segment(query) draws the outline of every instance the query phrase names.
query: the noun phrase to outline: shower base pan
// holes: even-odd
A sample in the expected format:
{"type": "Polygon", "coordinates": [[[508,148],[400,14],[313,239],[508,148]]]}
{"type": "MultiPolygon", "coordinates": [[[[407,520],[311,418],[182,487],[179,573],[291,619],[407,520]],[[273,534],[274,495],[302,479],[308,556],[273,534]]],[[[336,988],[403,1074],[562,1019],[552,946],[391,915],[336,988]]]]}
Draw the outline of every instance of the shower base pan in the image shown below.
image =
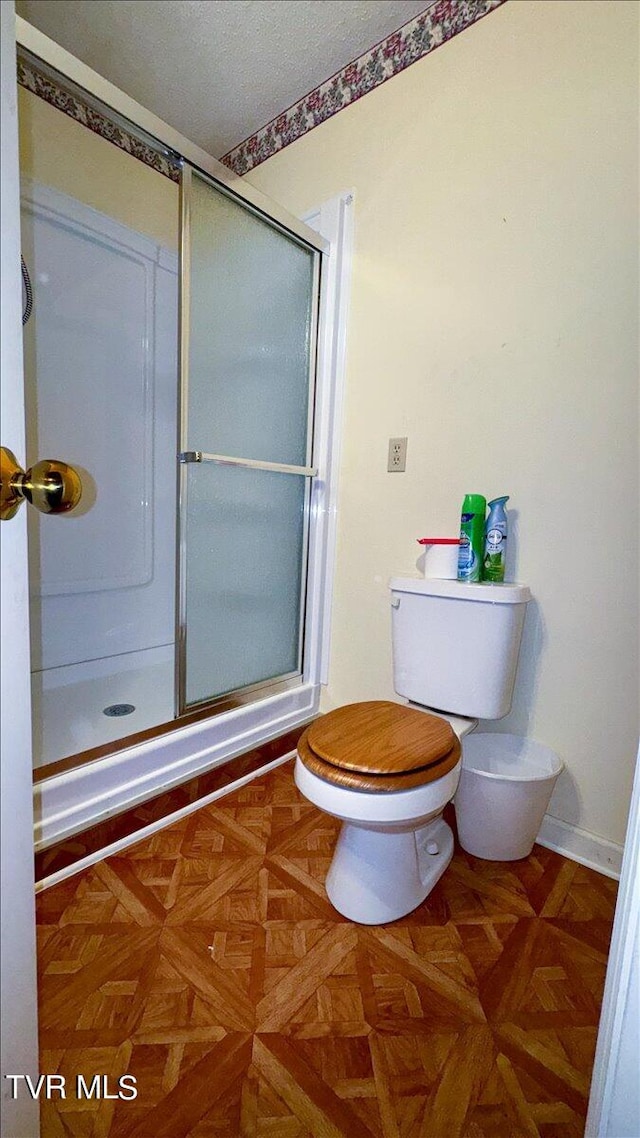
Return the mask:
{"type": "Polygon", "coordinates": [[[174,646],[170,644],[150,649],[32,673],[32,701],[34,769],[71,755],[97,747],[171,720],[174,715],[174,646]]]}

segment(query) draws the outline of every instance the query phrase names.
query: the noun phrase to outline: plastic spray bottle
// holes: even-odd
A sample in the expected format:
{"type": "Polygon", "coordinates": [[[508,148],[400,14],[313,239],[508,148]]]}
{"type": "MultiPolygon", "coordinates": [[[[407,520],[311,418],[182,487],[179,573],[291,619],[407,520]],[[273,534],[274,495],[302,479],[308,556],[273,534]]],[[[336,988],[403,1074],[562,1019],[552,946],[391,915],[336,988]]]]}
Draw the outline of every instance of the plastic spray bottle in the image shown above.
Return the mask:
{"type": "Polygon", "coordinates": [[[485,581],[499,583],[504,582],[505,570],[505,561],[507,534],[507,518],[504,506],[510,496],[503,496],[489,501],[489,513],[485,528],[483,576],[485,581]]]}
{"type": "Polygon", "coordinates": [[[482,577],[483,545],[484,541],[484,525],[486,509],[486,500],[483,495],[473,494],[467,494],[464,499],[462,507],[460,541],[458,565],[458,579],[467,582],[479,582],[482,577]]]}

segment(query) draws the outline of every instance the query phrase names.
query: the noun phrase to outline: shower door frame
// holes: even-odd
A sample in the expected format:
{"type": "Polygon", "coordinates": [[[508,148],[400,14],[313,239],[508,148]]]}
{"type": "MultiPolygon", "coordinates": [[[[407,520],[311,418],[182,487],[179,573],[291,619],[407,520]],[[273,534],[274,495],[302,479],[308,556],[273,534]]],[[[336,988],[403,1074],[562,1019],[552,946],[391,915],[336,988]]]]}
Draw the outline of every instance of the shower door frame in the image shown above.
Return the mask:
{"type": "MultiPolygon", "coordinates": [[[[17,46],[126,121],[134,135],[136,128],[202,172],[225,191],[321,255],[316,372],[316,399],[313,464],[317,472],[310,485],[307,586],[304,654],[301,677],[238,707],[225,705],[171,722],[164,728],[150,732],[148,738],[112,743],[95,761],[73,766],[39,780],[36,786],[36,850],[47,848],[52,842],[82,831],[86,826],[136,804],[283,735],[309,721],[318,712],[321,680],[326,682],[334,542],[336,449],[331,444],[337,421],[333,387],[343,349],[343,334],[334,325],[334,315],[340,306],[344,312],[344,292],[328,270],[330,242],[246,182],[25,21],[16,16],[17,46]],[[91,801],[85,801],[81,788],[91,772],[91,801]]],[[[344,194],[337,200],[339,241],[349,232],[353,194],[344,194]]]]}
{"type": "MultiPolygon", "coordinates": [[[[255,459],[217,455],[188,449],[193,429],[189,424],[190,356],[191,325],[190,316],[191,274],[191,215],[192,177],[194,173],[214,190],[225,195],[233,202],[238,202],[238,195],[185,161],[182,166],[180,188],[180,313],[179,352],[180,367],[179,450],[180,468],[178,492],[178,509],[179,523],[176,610],[176,714],[180,717],[191,712],[210,709],[212,714],[243,702],[251,702],[262,693],[281,691],[299,683],[304,673],[304,663],[306,600],[312,479],[318,474],[313,462],[314,422],[322,252],[314,247],[311,307],[308,334],[306,444],[306,466],[291,466],[278,462],[262,462],[255,459]],[[192,702],[187,702],[188,636],[187,589],[187,487],[186,466],[202,462],[281,473],[288,477],[305,478],[302,549],[299,568],[300,586],[297,669],[284,674],[279,674],[192,702]]],[[[295,240],[298,236],[272,218],[267,218],[271,228],[286,238],[295,240]]],[[[253,208],[249,201],[241,199],[239,204],[264,222],[264,212],[253,208]]],[[[297,240],[298,244],[308,249],[310,242],[297,240]]]]}

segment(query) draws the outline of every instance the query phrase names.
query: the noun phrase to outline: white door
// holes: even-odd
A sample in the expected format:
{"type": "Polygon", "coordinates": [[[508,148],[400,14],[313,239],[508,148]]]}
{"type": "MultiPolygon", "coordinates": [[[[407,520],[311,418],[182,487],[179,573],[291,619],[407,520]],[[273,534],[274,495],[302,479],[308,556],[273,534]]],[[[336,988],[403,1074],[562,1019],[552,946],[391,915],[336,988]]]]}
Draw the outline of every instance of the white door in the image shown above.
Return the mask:
{"type": "MultiPolygon", "coordinates": [[[[0,523],[1,619],[1,726],[0,730],[1,876],[1,997],[2,1135],[6,1138],[36,1138],[39,1134],[38,1107],[25,1088],[25,1080],[6,1079],[7,1075],[28,1074],[33,1078],[38,1068],[37,1035],[30,698],[26,526],[26,509],[24,505],[12,520],[0,523]]],[[[24,460],[24,408],[22,370],[21,295],[19,249],[19,188],[15,70],[14,5],[4,0],[0,5],[1,21],[1,229],[2,304],[1,309],[1,411],[2,443],[16,454],[19,461],[24,460]]]]}

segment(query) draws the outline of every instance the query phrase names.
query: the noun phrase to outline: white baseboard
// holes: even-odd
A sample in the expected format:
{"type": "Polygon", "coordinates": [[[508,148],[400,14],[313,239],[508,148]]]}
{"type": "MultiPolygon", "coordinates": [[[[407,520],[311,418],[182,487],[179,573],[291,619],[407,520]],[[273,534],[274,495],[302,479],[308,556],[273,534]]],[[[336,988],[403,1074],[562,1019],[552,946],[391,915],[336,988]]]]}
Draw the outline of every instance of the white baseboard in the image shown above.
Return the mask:
{"type": "Polygon", "coordinates": [[[541,845],[559,853],[574,861],[619,881],[624,847],[547,814],[544,818],[536,840],[541,845]]]}

